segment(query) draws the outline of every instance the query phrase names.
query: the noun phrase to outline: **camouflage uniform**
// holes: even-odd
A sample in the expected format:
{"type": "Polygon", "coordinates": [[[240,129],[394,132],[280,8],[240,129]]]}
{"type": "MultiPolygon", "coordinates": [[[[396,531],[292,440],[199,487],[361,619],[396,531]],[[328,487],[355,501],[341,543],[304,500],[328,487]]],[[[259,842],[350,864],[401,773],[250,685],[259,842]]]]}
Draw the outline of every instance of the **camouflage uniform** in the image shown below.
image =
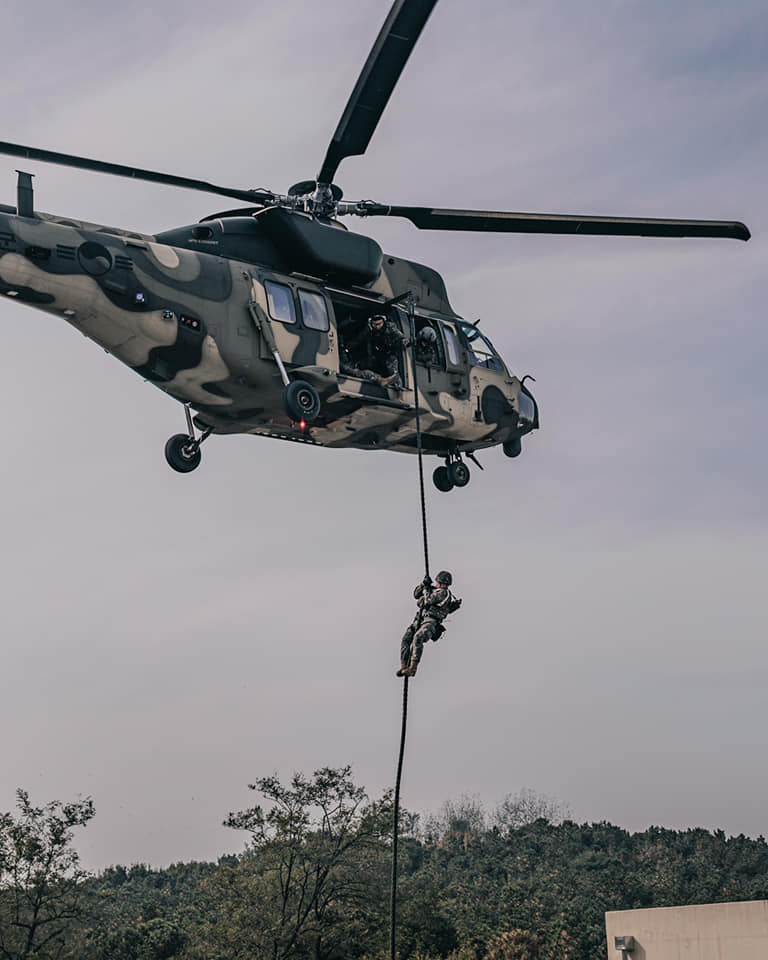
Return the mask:
{"type": "Polygon", "coordinates": [[[356,368],[350,360],[349,356],[342,353],[339,366],[340,372],[343,374],[361,379],[377,382],[382,378],[372,370],[356,368]]]}
{"type": "Polygon", "coordinates": [[[419,610],[414,619],[403,635],[400,651],[401,663],[405,665],[410,664],[412,668],[420,662],[424,643],[438,638],[442,631],[438,629],[449,612],[449,604],[452,599],[450,590],[446,587],[420,582],[413,591],[419,610]]]}
{"type": "Polygon", "coordinates": [[[427,366],[438,367],[440,363],[438,348],[436,342],[425,342],[417,338],[415,347],[416,361],[427,366]]]}
{"type": "Polygon", "coordinates": [[[383,327],[380,331],[372,327],[369,331],[369,355],[372,368],[377,371],[384,377],[395,377],[390,386],[401,389],[402,385],[399,370],[399,360],[401,352],[408,340],[391,320],[386,319],[383,327]]]}

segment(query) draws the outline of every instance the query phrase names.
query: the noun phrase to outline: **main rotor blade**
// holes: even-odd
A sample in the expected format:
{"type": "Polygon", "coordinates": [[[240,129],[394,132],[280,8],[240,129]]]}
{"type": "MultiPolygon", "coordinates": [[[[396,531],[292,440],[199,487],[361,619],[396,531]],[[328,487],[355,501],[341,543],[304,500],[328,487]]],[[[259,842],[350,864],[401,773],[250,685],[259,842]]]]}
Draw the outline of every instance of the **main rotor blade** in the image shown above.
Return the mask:
{"type": "Polygon", "coordinates": [[[713,237],[732,238],[747,241],[750,237],[750,230],[742,222],[669,219],[632,218],[482,211],[401,206],[391,206],[369,203],[365,205],[365,215],[402,217],[409,220],[420,229],[520,233],[577,234],[609,236],[688,237],[713,237]]]}
{"type": "Polygon", "coordinates": [[[240,199],[254,203],[274,201],[274,194],[261,190],[242,190],[220,186],[203,181],[117,164],[0,141],[0,153],[44,162],[62,165],[145,181],[191,189],[240,199]]]}
{"type": "Polygon", "coordinates": [[[332,183],[339,164],[346,157],[364,153],[400,75],[437,0],[395,0],[366,61],[334,134],[317,180],[324,184],[332,183]]]}

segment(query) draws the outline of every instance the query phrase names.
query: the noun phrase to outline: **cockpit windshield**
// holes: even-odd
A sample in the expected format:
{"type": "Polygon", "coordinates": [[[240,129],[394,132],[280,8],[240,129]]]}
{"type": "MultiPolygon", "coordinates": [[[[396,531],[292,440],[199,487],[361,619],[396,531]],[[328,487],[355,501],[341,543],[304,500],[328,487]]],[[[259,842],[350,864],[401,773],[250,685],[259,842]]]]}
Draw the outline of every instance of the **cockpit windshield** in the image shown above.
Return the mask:
{"type": "Polygon", "coordinates": [[[490,341],[481,333],[477,327],[467,323],[461,323],[460,328],[468,343],[470,363],[476,366],[482,366],[490,369],[504,371],[503,363],[490,341]]]}

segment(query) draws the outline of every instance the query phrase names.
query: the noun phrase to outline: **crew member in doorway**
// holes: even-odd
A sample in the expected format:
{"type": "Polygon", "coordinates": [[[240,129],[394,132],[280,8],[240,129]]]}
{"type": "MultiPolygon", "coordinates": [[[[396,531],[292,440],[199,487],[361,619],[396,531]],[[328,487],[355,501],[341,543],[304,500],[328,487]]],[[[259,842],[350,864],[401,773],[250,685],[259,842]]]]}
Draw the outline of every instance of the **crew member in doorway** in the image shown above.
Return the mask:
{"type": "Polygon", "coordinates": [[[437,334],[433,327],[429,325],[424,325],[416,336],[415,351],[417,362],[429,366],[438,366],[440,362],[437,341],[437,334]]]}
{"type": "Polygon", "coordinates": [[[403,347],[407,345],[407,339],[395,324],[382,314],[376,314],[369,319],[369,347],[370,367],[381,375],[381,385],[390,386],[397,390],[403,390],[399,369],[399,360],[403,347]]]}
{"type": "Polygon", "coordinates": [[[415,677],[422,654],[424,642],[437,641],[446,630],[442,623],[449,614],[458,610],[462,603],[461,599],[454,598],[451,592],[452,576],[447,570],[437,574],[435,585],[428,575],[414,588],[414,594],[418,607],[418,612],[402,638],[400,652],[401,665],[395,676],[415,677]]]}

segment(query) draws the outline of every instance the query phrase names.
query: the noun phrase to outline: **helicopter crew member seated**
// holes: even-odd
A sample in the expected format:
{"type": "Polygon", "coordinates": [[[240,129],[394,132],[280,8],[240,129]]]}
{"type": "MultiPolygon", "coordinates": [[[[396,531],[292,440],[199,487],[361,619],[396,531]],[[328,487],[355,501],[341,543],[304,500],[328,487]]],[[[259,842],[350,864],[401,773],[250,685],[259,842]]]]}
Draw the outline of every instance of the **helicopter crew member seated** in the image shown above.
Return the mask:
{"type": "Polygon", "coordinates": [[[440,359],[438,347],[437,333],[433,327],[429,325],[424,325],[416,336],[415,353],[417,362],[429,366],[440,366],[440,359]]]}
{"type": "Polygon", "coordinates": [[[371,367],[381,375],[381,386],[391,387],[396,390],[402,390],[403,386],[400,374],[399,362],[403,347],[407,346],[408,340],[395,324],[382,314],[376,314],[371,317],[368,324],[369,334],[368,344],[371,367]]]}
{"type": "Polygon", "coordinates": [[[444,632],[443,621],[449,614],[458,610],[462,603],[461,599],[454,598],[450,590],[452,575],[446,570],[437,574],[435,586],[428,575],[414,588],[414,595],[419,609],[413,621],[402,637],[400,652],[401,665],[395,676],[402,677],[415,677],[422,654],[424,643],[430,640],[437,641],[444,632]]]}
{"type": "Polygon", "coordinates": [[[349,350],[346,346],[341,345],[340,350],[340,356],[339,369],[342,374],[370,381],[375,382],[381,385],[382,381],[382,377],[373,371],[368,369],[361,369],[355,365],[349,350]]]}

